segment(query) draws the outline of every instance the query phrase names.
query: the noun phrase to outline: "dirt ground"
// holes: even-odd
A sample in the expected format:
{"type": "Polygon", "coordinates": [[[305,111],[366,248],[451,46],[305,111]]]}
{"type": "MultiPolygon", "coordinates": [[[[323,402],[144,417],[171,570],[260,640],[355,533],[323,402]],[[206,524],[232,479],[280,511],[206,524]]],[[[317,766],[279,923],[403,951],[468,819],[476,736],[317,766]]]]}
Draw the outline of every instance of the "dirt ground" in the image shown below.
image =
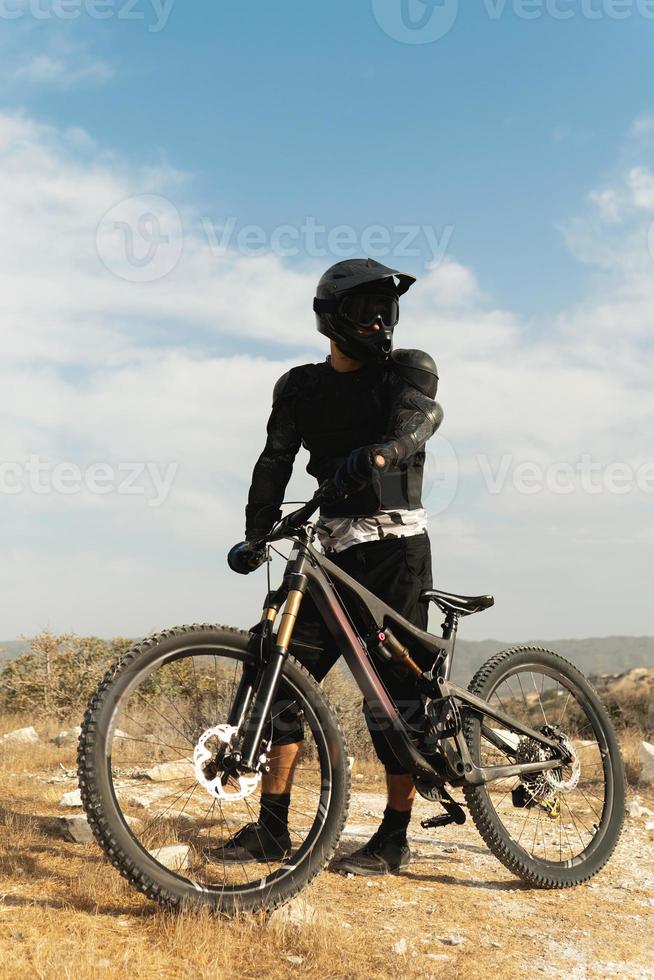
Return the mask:
{"type": "MultiPolygon", "coordinates": [[[[426,832],[420,828],[420,818],[434,814],[434,805],[420,800],[411,826],[413,862],[405,875],[380,879],[345,878],[325,871],[303,894],[290,921],[279,915],[227,923],[204,915],[176,916],[158,909],[128,887],[103,858],[96,845],[66,843],[32,815],[62,814],[57,804],[62,793],[76,785],[61,770],[73,767],[74,750],[32,746],[14,750],[0,760],[0,976],[5,977],[83,978],[100,976],[181,978],[240,977],[487,977],[520,978],[542,974],[555,978],[654,977],[654,831],[645,830],[646,818],[627,819],[621,844],[609,866],[589,884],[573,890],[546,892],[529,889],[509,874],[486,849],[472,824],[426,832]]],[[[350,816],[340,852],[352,850],[371,835],[385,803],[380,783],[360,778],[355,783],[350,816]]],[[[641,802],[654,809],[654,799],[641,795],[641,802]]]]}

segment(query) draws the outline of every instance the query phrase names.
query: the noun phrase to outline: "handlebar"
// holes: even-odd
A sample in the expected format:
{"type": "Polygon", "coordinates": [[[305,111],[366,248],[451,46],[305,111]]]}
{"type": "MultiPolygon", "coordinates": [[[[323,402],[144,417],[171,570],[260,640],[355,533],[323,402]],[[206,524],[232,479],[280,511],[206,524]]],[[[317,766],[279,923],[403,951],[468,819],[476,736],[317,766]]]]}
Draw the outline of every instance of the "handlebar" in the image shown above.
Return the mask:
{"type": "Polygon", "coordinates": [[[309,519],[326,497],[332,497],[328,490],[333,490],[331,480],[326,479],[318,488],[312,498],[296,510],[287,515],[275,524],[266,537],[251,540],[251,544],[263,548],[266,544],[286,537],[289,531],[298,529],[309,519]]]}

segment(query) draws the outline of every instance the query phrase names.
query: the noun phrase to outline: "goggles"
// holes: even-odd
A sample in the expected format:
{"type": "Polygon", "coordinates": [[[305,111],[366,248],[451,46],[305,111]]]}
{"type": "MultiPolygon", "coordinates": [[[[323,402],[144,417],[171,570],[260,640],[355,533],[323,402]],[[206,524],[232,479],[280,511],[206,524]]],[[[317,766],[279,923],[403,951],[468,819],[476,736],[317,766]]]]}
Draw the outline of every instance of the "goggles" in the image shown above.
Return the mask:
{"type": "Polygon", "coordinates": [[[379,320],[387,328],[395,327],[399,321],[399,304],[398,299],[386,293],[350,293],[338,299],[330,300],[314,299],[314,311],[319,314],[328,313],[335,314],[346,320],[355,327],[370,328],[379,320]]]}

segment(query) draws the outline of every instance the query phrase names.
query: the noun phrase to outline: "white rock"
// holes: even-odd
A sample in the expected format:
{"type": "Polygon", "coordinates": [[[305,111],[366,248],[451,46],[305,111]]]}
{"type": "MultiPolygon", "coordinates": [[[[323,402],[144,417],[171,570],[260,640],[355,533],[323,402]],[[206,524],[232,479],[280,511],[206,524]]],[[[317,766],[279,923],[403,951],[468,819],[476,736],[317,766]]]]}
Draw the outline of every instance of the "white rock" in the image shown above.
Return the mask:
{"type": "Polygon", "coordinates": [[[76,744],[81,733],[81,727],[78,726],[72,729],[62,731],[52,738],[52,742],[59,747],[76,744]]]}
{"type": "Polygon", "coordinates": [[[311,925],[317,921],[317,913],[316,909],[302,898],[296,898],[291,901],[276,911],[273,916],[277,921],[289,923],[296,926],[311,925]]]}
{"type": "Polygon", "coordinates": [[[643,741],[640,743],[639,759],[642,765],[642,771],[640,777],[640,781],[644,783],[654,783],[654,744],[643,741]]]}
{"type": "Polygon", "coordinates": [[[64,838],[77,843],[87,843],[93,841],[93,835],[91,829],[85,816],[81,815],[77,815],[58,818],[58,824],[64,838]]]}
{"type": "Polygon", "coordinates": [[[355,759],[354,757],[348,756],[347,759],[348,767],[351,773],[351,771],[352,771],[355,759]]]}
{"type": "Polygon", "coordinates": [[[654,821],[647,821],[645,824],[645,830],[650,831],[654,830],[654,821]]]}
{"type": "Polygon", "coordinates": [[[290,963],[294,965],[300,965],[304,962],[303,957],[293,954],[288,954],[285,959],[290,963]]]}
{"type": "Polygon", "coordinates": [[[188,760],[178,760],[170,762],[157,764],[145,772],[145,776],[149,779],[155,782],[164,782],[187,778],[195,778],[195,771],[192,761],[188,760]]]}
{"type": "Polygon", "coordinates": [[[461,945],[465,942],[465,938],[457,934],[454,934],[449,936],[439,937],[440,942],[446,945],[451,946],[457,946],[461,945]]]}
{"type": "Polygon", "coordinates": [[[0,737],[0,743],[4,744],[8,743],[19,744],[24,744],[35,743],[39,741],[39,737],[34,727],[30,726],[11,731],[1,736],[0,737]]]}
{"type": "Polygon", "coordinates": [[[363,774],[359,773],[356,773],[353,778],[355,782],[363,782],[364,778],[363,774]]]}
{"type": "Polygon", "coordinates": [[[402,936],[392,947],[392,951],[399,955],[405,955],[407,951],[408,946],[406,938],[402,936]]]}
{"type": "Polygon", "coordinates": [[[163,865],[171,870],[184,870],[189,867],[191,850],[187,845],[170,845],[151,850],[150,852],[153,858],[163,865]]]}
{"type": "Polygon", "coordinates": [[[146,809],[152,804],[153,800],[145,796],[132,794],[124,796],[124,799],[126,804],[135,808],[146,809]]]}
{"type": "Polygon", "coordinates": [[[65,793],[63,795],[59,801],[59,806],[66,807],[82,807],[81,792],[79,788],[65,793]]]}

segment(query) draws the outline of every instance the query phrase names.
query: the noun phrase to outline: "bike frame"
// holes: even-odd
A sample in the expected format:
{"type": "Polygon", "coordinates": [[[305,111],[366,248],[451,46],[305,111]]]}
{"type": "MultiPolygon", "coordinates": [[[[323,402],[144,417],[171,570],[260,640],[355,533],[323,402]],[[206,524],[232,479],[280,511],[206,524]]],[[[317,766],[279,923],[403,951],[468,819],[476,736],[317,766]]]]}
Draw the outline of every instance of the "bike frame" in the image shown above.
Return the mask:
{"type": "MultiPolygon", "coordinates": [[[[260,764],[261,741],[265,725],[279,685],[303,595],[308,591],[367,703],[372,720],[383,730],[397,759],[412,775],[433,786],[470,784],[477,785],[512,776],[539,772],[559,767],[567,754],[560,743],[517,721],[480,698],[451,682],[450,675],[459,618],[453,613],[447,613],[442,636],[434,635],[415,626],[312,546],[313,525],[307,524],[294,531],[290,530],[282,535],[296,542],[288,559],[281,587],[268,594],[260,623],[251,629],[262,653],[256,677],[245,670],[230,713],[230,723],[243,727],[239,759],[244,768],[256,771],[260,764]],[[421,650],[433,657],[433,668],[421,675],[429,695],[460,718],[460,710],[486,716],[556,752],[556,758],[541,761],[494,766],[478,766],[471,757],[460,722],[452,734],[457,752],[443,741],[446,750],[439,759],[447,771],[438,771],[414,744],[404,721],[374,667],[372,656],[353,627],[347,610],[335,592],[330,579],[356,596],[378,628],[395,627],[421,650]],[[278,631],[275,635],[272,628],[283,605],[278,631]]],[[[516,750],[499,733],[482,724],[482,735],[507,755],[516,757],[516,750]]]]}

